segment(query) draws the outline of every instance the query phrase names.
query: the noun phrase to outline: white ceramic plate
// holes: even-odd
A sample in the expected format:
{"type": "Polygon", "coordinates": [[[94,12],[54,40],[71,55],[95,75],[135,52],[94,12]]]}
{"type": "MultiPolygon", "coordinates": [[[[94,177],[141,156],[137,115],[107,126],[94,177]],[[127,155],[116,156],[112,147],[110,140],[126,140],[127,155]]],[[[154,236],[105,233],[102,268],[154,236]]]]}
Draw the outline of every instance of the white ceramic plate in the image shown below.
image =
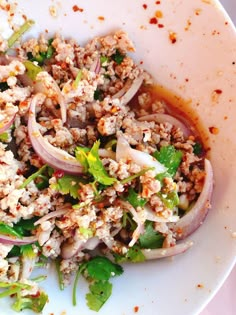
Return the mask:
{"type": "MultiPolygon", "coordinates": [[[[218,1],[208,0],[131,1],[125,0],[114,1],[96,0],[77,1],[73,0],[61,1],[30,1],[20,0],[18,5],[28,17],[37,21],[30,34],[36,34],[48,30],[51,34],[58,31],[64,35],[76,38],[82,44],[96,35],[105,34],[116,29],[124,28],[136,44],[135,60],[143,60],[143,65],[156,79],[161,84],[189,102],[190,106],[199,116],[208,136],[211,149],[210,155],[215,173],[215,187],[212,208],[204,224],[191,237],[195,244],[188,252],[173,259],[126,266],[124,275],[114,280],[113,295],[100,311],[101,315],[134,315],[134,307],[139,306],[138,315],[193,315],[199,313],[223,283],[233,266],[236,252],[236,240],[233,236],[236,230],[235,191],[236,165],[235,161],[236,149],[236,93],[236,32],[218,1]],[[150,24],[149,20],[154,16],[156,11],[161,11],[163,15],[156,24],[150,24]],[[50,16],[49,6],[54,6],[57,12],[56,17],[50,16]],[[170,32],[176,34],[177,41],[173,44],[170,40],[170,32]],[[209,127],[216,127],[217,135],[209,132],[209,127]],[[76,3],[82,10],[74,12],[72,8],[76,3]],[[216,94],[215,90],[221,90],[222,94],[216,94]],[[145,10],[143,4],[148,4],[145,10]]],[[[88,310],[85,301],[86,285],[82,280],[79,284],[78,297],[78,307],[72,307],[71,298],[71,287],[60,293],[54,274],[50,273],[49,278],[44,286],[49,295],[50,301],[43,314],[61,315],[63,310],[68,315],[80,314],[87,315],[95,313],[88,310]]],[[[0,300],[0,307],[5,315],[14,314],[5,300],[0,300]]],[[[4,20],[0,19],[0,29],[6,34],[4,20]]]]}

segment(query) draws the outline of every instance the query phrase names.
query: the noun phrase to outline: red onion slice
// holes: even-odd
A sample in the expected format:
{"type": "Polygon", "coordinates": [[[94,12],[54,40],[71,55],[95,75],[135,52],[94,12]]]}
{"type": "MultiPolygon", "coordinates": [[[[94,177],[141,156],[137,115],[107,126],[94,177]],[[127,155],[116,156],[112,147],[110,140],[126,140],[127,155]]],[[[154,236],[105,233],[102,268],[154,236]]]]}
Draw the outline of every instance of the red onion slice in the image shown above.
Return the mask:
{"type": "Polygon", "coordinates": [[[61,209],[60,209],[53,211],[42,217],[34,223],[35,226],[43,223],[44,222],[49,220],[53,218],[61,216],[67,213],[68,213],[69,209],[67,208],[63,208],[61,209]]]}
{"type": "Polygon", "coordinates": [[[99,73],[101,68],[101,64],[100,57],[98,57],[93,61],[92,65],[91,65],[89,70],[92,72],[95,72],[97,74],[99,73]]]}
{"type": "Polygon", "coordinates": [[[123,135],[119,135],[117,139],[116,156],[116,160],[119,161],[122,159],[126,160],[128,159],[132,161],[136,164],[143,168],[150,167],[154,168],[155,175],[156,174],[164,173],[166,170],[165,166],[160,163],[153,157],[147,153],[131,148],[128,142],[123,135]]]}
{"type": "Polygon", "coordinates": [[[141,74],[136,78],[134,79],[131,85],[128,83],[122,89],[112,96],[112,99],[120,98],[121,103],[124,105],[125,105],[132,99],[139,89],[143,82],[144,78],[143,74],[141,74]]]}
{"type": "Polygon", "coordinates": [[[178,128],[182,131],[184,136],[187,137],[190,135],[190,131],[181,121],[174,117],[170,115],[166,114],[152,114],[148,115],[142,116],[138,118],[139,121],[143,121],[161,123],[169,123],[178,128]]]}
{"type": "Polygon", "coordinates": [[[188,242],[177,244],[175,246],[167,248],[149,249],[143,249],[142,252],[146,259],[148,260],[159,259],[174,256],[183,253],[189,249],[193,244],[194,243],[190,241],[188,242]]]}
{"type": "Polygon", "coordinates": [[[11,236],[4,235],[0,235],[0,243],[7,245],[18,245],[18,246],[22,245],[31,244],[37,241],[37,237],[35,236],[30,236],[26,237],[18,238],[11,236]]]}
{"type": "Polygon", "coordinates": [[[184,239],[195,231],[203,222],[207,214],[210,207],[210,201],[212,193],[213,187],[213,172],[211,164],[209,160],[205,158],[205,170],[206,174],[203,188],[198,199],[192,209],[185,215],[176,223],[169,225],[169,228],[175,232],[177,241],[184,239]]]}
{"type": "Polygon", "coordinates": [[[57,148],[52,145],[42,136],[40,132],[36,121],[35,114],[36,105],[41,105],[45,98],[44,94],[36,94],[31,101],[29,117],[28,122],[28,131],[30,140],[33,147],[36,153],[40,156],[43,161],[52,167],[63,171],[67,173],[74,174],[79,174],[83,173],[83,168],[79,162],[74,157],[63,150],[57,148]]]}
{"type": "Polygon", "coordinates": [[[5,131],[10,128],[13,123],[15,118],[15,114],[9,117],[6,117],[4,120],[0,121],[0,134],[1,134],[5,131]]]}

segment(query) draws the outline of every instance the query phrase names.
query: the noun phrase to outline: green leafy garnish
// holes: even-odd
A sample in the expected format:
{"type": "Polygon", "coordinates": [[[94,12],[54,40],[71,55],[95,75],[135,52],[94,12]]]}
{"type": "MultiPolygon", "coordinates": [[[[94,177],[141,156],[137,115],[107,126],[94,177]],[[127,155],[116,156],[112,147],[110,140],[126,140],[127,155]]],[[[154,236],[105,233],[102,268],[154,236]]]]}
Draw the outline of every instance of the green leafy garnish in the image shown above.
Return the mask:
{"type": "Polygon", "coordinates": [[[100,89],[97,88],[94,93],[94,100],[98,100],[101,101],[104,99],[104,92],[100,89]]]}
{"type": "Polygon", "coordinates": [[[0,141],[4,142],[8,141],[9,137],[9,136],[7,132],[3,132],[5,133],[0,134],[0,141]]]}
{"type": "Polygon", "coordinates": [[[45,292],[41,291],[40,291],[34,296],[30,295],[24,296],[19,295],[21,294],[17,294],[16,300],[12,306],[12,309],[18,312],[19,312],[25,309],[29,309],[37,313],[41,313],[44,307],[48,301],[48,296],[45,292]]]}
{"type": "Polygon", "coordinates": [[[101,64],[103,67],[103,63],[107,63],[109,61],[109,57],[105,56],[101,56],[100,59],[101,64]]]}
{"type": "Polygon", "coordinates": [[[17,30],[19,31],[14,32],[10,37],[8,40],[8,47],[11,48],[15,43],[24,33],[30,29],[32,25],[34,25],[35,22],[32,20],[28,20],[17,30]]]}
{"type": "Polygon", "coordinates": [[[30,182],[35,180],[37,178],[43,173],[44,173],[48,166],[46,163],[44,166],[43,166],[37,171],[27,178],[19,188],[20,189],[25,188],[30,182]]]}
{"type": "Polygon", "coordinates": [[[137,225],[137,224],[133,219],[131,214],[127,212],[124,212],[122,219],[122,227],[127,228],[131,231],[134,231],[136,229],[137,225]]]}
{"type": "Polygon", "coordinates": [[[92,237],[93,237],[94,233],[93,233],[92,229],[83,227],[82,226],[79,228],[79,232],[87,239],[88,239],[92,237]]]}
{"type": "Polygon", "coordinates": [[[143,198],[137,193],[135,191],[133,188],[130,188],[128,192],[128,194],[126,198],[125,198],[134,208],[141,207],[145,207],[143,206],[147,203],[147,199],[143,198]]]}
{"type": "Polygon", "coordinates": [[[35,61],[40,65],[42,66],[47,59],[50,59],[55,51],[54,47],[52,46],[53,38],[48,41],[48,47],[47,51],[37,53],[35,56],[31,53],[33,52],[28,52],[27,55],[28,60],[33,62],[35,61]]]}
{"type": "Polygon", "coordinates": [[[36,217],[34,217],[30,219],[25,219],[27,220],[22,219],[14,225],[14,230],[22,236],[27,236],[31,235],[31,231],[35,229],[37,227],[33,224],[40,218],[35,216],[36,217]]]}
{"type": "Polygon", "coordinates": [[[144,169],[143,169],[139,172],[124,179],[120,181],[123,185],[130,182],[131,181],[145,174],[147,171],[152,170],[153,170],[153,167],[149,167],[144,169]]]}
{"type": "Polygon", "coordinates": [[[58,190],[59,191],[63,194],[68,194],[75,199],[79,197],[79,193],[80,183],[82,183],[84,182],[83,178],[76,176],[67,174],[57,179],[57,184],[53,184],[52,186],[53,188],[58,190]]]}
{"type": "Polygon", "coordinates": [[[9,87],[7,83],[8,82],[0,82],[0,92],[3,92],[7,90],[8,88],[9,90],[9,87]]]}
{"type": "Polygon", "coordinates": [[[183,154],[182,151],[178,150],[175,149],[174,146],[170,145],[169,146],[165,146],[161,147],[160,151],[157,151],[153,153],[153,156],[162,164],[168,169],[167,171],[170,175],[172,177],[175,175],[178,168],[181,162],[183,154]]]}
{"type": "Polygon", "coordinates": [[[13,236],[17,238],[22,238],[22,235],[19,233],[12,227],[2,222],[0,222],[0,234],[13,236]]]}
{"type": "Polygon", "coordinates": [[[123,269],[121,266],[110,261],[107,257],[98,256],[87,262],[86,266],[87,272],[89,277],[95,280],[108,280],[112,277],[121,275],[123,273],[123,269]]]}
{"type": "Polygon", "coordinates": [[[42,71],[42,68],[40,66],[36,65],[32,62],[28,60],[24,61],[23,63],[26,69],[26,73],[29,78],[34,81],[35,81],[38,74],[38,73],[42,71]]]}
{"type": "Polygon", "coordinates": [[[135,245],[133,247],[129,248],[127,253],[124,255],[120,255],[116,253],[113,253],[114,258],[117,263],[131,262],[136,263],[143,262],[145,261],[145,257],[141,250],[139,246],[135,245]]]}
{"type": "Polygon", "coordinates": [[[87,155],[90,150],[89,148],[85,147],[83,147],[77,146],[75,150],[75,156],[77,160],[78,160],[83,167],[84,171],[85,174],[88,170],[89,166],[87,159],[87,155]]]}
{"type": "Polygon", "coordinates": [[[21,245],[20,247],[20,251],[22,255],[23,256],[28,258],[31,259],[35,258],[38,255],[34,252],[33,248],[31,244],[27,244],[25,245],[21,245]]]}
{"type": "Polygon", "coordinates": [[[82,70],[79,70],[77,75],[73,83],[73,88],[76,89],[77,89],[80,81],[81,81],[82,77],[82,70]]]}
{"type": "Polygon", "coordinates": [[[193,145],[193,153],[197,155],[201,155],[203,151],[203,148],[201,143],[197,142],[193,145]]]}
{"type": "Polygon", "coordinates": [[[125,57],[125,55],[124,55],[117,49],[115,53],[111,56],[112,60],[113,60],[118,64],[120,65],[124,59],[125,57]]]}
{"type": "Polygon", "coordinates": [[[179,197],[177,192],[176,191],[172,191],[167,194],[163,194],[160,192],[159,191],[158,195],[161,199],[165,206],[170,209],[174,209],[177,205],[178,207],[179,201],[179,197]]]}
{"type": "Polygon", "coordinates": [[[99,148],[100,144],[100,140],[99,140],[94,143],[94,144],[87,156],[87,160],[89,167],[88,171],[89,171],[90,174],[92,174],[95,180],[100,183],[107,186],[114,184],[117,180],[116,178],[113,178],[108,175],[103,165],[98,153],[99,148]]]}
{"type": "Polygon", "coordinates": [[[112,291],[112,284],[108,281],[96,281],[96,282],[90,285],[89,288],[90,292],[86,294],[86,296],[87,304],[90,309],[98,312],[111,295],[112,291]]]}
{"type": "Polygon", "coordinates": [[[140,246],[141,248],[150,249],[161,248],[163,244],[163,242],[165,238],[163,235],[155,231],[153,227],[153,222],[147,221],[145,225],[145,230],[144,234],[140,235],[139,240],[140,246]]]}

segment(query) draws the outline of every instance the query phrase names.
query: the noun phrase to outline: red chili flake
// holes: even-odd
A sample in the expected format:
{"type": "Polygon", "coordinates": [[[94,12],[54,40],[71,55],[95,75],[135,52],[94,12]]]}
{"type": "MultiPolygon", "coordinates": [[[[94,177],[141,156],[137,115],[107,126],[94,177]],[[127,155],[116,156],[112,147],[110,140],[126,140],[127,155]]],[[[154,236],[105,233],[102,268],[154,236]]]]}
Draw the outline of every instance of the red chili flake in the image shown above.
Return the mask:
{"type": "Polygon", "coordinates": [[[144,64],[143,63],[142,59],[140,62],[140,65],[144,64]]]}
{"type": "Polygon", "coordinates": [[[158,10],[155,12],[155,16],[158,18],[162,18],[163,16],[163,15],[162,11],[158,10]]]}
{"type": "Polygon", "coordinates": [[[217,127],[211,126],[213,127],[209,127],[209,130],[211,134],[216,135],[219,133],[219,129],[217,127]]]}
{"type": "Polygon", "coordinates": [[[177,34],[176,33],[171,31],[170,33],[169,31],[169,38],[172,44],[176,43],[177,39],[177,34]]]}
{"type": "Polygon", "coordinates": [[[82,12],[84,11],[84,9],[79,7],[76,5],[75,4],[72,8],[74,12],[79,12],[77,11],[82,12]]]}
{"type": "Polygon", "coordinates": [[[226,20],[225,25],[228,25],[228,22],[226,20]]]}
{"type": "Polygon", "coordinates": [[[104,16],[98,16],[98,20],[103,21],[105,20],[104,16]]]}
{"type": "Polygon", "coordinates": [[[54,176],[57,178],[62,178],[64,175],[64,171],[60,170],[58,170],[54,172],[53,175],[54,176]]]}
{"type": "Polygon", "coordinates": [[[10,4],[7,4],[5,8],[6,8],[6,11],[9,11],[11,7],[10,4]]]}
{"type": "Polygon", "coordinates": [[[224,116],[224,120],[227,120],[228,118],[228,116],[224,116]]]}
{"type": "Polygon", "coordinates": [[[157,6],[158,5],[161,4],[161,1],[156,1],[157,6]]]}
{"type": "Polygon", "coordinates": [[[187,82],[189,82],[189,79],[187,78],[184,80],[187,82]]]}
{"type": "Polygon", "coordinates": [[[197,288],[204,288],[204,285],[202,284],[197,284],[197,288]]]}
{"type": "Polygon", "coordinates": [[[222,90],[221,89],[217,89],[213,91],[218,94],[222,94],[222,90]]]}
{"type": "Polygon", "coordinates": [[[135,306],[134,308],[134,312],[137,313],[139,310],[139,306],[135,306]]]}
{"type": "Polygon", "coordinates": [[[143,4],[143,7],[146,11],[147,7],[147,4],[143,4]]]}
{"type": "Polygon", "coordinates": [[[157,18],[156,17],[152,17],[151,19],[150,17],[149,23],[152,24],[157,24],[158,22],[157,18]]]}
{"type": "Polygon", "coordinates": [[[164,28],[164,25],[162,24],[158,24],[159,29],[160,28],[164,28]]]}

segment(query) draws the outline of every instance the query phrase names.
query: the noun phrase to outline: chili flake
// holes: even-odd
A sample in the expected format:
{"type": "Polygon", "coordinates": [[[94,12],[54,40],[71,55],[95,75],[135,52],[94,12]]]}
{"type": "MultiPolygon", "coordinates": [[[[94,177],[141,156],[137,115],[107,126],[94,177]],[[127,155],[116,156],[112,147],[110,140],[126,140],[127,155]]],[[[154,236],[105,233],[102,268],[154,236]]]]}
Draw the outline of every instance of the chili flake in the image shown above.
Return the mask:
{"type": "Polygon", "coordinates": [[[155,16],[158,18],[162,18],[163,16],[163,15],[162,11],[158,10],[155,12],[155,16]]]}
{"type": "Polygon", "coordinates": [[[169,38],[172,44],[176,43],[177,39],[177,34],[176,33],[171,31],[170,33],[169,31],[169,38]]]}
{"type": "Polygon", "coordinates": [[[75,4],[72,8],[74,12],[79,12],[77,11],[82,12],[84,11],[84,9],[79,7],[76,5],[75,4]]]}
{"type": "Polygon", "coordinates": [[[150,17],[149,23],[152,24],[157,24],[158,22],[157,18],[156,17],[152,17],[151,19],[150,17]]]}
{"type": "Polygon", "coordinates": [[[103,21],[105,20],[104,16],[98,16],[98,20],[103,21]]]}
{"type": "Polygon", "coordinates": [[[219,129],[216,127],[213,126],[209,127],[209,130],[211,134],[216,135],[219,133],[219,129]]]}
{"type": "Polygon", "coordinates": [[[158,5],[161,4],[161,1],[156,1],[157,6],[158,5]]]}
{"type": "Polygon", "coordinates": [[[139,306],[135,306],[134,308],[134,312],[137,313],[139,310],[139,306]]]}
{"type": "Polygon", "coordinates": [[[143,4],[143,7],[146,11],[147,7],[147,4],[143,4]]]}

